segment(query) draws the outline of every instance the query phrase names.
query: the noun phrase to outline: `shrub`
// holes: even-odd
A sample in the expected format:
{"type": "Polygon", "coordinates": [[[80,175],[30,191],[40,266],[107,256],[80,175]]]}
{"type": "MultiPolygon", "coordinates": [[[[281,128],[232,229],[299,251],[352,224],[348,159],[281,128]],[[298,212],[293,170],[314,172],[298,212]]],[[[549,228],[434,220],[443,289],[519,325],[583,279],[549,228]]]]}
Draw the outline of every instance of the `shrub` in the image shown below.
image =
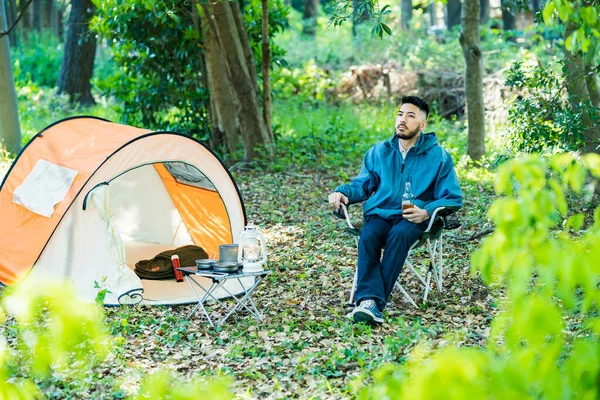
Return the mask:
{"type": "Polygon", "coordinates": [[[566,95],[563,84],[564,78],[556,69],[556,64],[545,67],[538,65],[524,66],[522,62],[515,62],[510,69],[507,79],[507,85],[519,90],[521,94],[514,97],[509,104],[509,120],[512,124],[508,131],[510,144],[512,152],[548,152],[580,149],[584,143],[584,133],[586,129],[582,116],[582,112],[593,112],[593,108],[590,104],[581,111],[575,112],[566,95]]]}
{"type": "Polygon", "coordinates": [[[523,157],[506,163],[500,168],[496,182],[496,192],[500,195],[488,212],[497,229],[472,256],[472,271],[480,274],[486,283],[505,286],[506,298],[492,324],[491,332],[486,349],[458,348],[454,345],[436,352],[424,345],[416,346],[404,367],[386,366],[374,374],[375,384],[365,389],[359,398],[421,399],[452,398],[597,398],[600,393],[600,320],[598,316],[600,265],[600,208],[596,208],[593,221],[585,222],[584,214],[575,214],[567,207],[567,194],[589,196],[594,188],[585,184],[587,170],[596,178],[600,178],[600,155],[589,154],[578,160],[571,154],[561,154],[547,161],[539,156],[523,157]]]}

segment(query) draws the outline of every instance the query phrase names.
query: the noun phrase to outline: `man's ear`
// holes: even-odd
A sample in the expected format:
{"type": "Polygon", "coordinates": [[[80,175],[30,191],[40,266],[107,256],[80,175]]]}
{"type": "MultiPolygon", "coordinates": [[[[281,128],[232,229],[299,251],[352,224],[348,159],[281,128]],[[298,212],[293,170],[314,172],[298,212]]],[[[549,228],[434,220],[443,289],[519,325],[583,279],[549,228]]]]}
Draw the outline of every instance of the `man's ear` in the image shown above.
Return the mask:
{"type": "Polygon", "coordinates": [[[425,120],[421,123],[420,130],[423,131],[424,131],[427,125],[427,120],[425,120]]]}

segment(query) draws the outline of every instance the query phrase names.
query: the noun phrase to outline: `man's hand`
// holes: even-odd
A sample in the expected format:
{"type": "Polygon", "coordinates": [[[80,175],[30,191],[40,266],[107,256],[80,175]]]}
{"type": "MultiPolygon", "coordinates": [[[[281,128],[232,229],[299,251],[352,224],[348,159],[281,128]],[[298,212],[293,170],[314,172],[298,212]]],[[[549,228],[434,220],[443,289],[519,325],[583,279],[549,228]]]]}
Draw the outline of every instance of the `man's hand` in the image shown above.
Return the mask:
{"type": "Polygon", "coordinates": [[[339,210],[340,206],[340,202],[342,202],[347,205],[349,201],[347,197],[343,194],[339,192],[333,192],[335,193],[331,193],[328,197],[329,203],[333,206],[336,211],[339,210]]]}
{"type": "Polygon", "coordinates": [[[404,210],[402,214],[403,218],[411,222],[416,223],[422,223],[430,218],[428,211],[420,208],[415,205],[414,204],[413,208],[409,208],[404,210]]]}

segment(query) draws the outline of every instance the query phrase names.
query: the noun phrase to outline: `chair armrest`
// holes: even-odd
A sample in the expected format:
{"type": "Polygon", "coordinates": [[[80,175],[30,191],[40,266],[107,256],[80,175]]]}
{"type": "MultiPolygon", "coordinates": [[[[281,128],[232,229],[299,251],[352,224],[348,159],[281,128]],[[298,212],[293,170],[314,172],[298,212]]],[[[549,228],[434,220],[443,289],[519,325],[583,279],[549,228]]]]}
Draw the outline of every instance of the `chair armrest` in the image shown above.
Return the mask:
{"type": "Polygon", "coordinates": [[[356,229],[352,223],[348,211],[348,207],[350,206],[346,206],[344,203],[340,203],[340,208],[338,211],[339,215],[343,213],[343,215],[349,228],[353,230],[356,229]]]}
{"type": "Polygon", "coordinates": [[[446,206],[441,207],[437,207],[433,213],[430,217],[428,226],[425,232],[430,232],[439,217],[441,218],[445,227],[446,223],[444,218],[454,213],[460,209],[458,207],[446,206]]]}

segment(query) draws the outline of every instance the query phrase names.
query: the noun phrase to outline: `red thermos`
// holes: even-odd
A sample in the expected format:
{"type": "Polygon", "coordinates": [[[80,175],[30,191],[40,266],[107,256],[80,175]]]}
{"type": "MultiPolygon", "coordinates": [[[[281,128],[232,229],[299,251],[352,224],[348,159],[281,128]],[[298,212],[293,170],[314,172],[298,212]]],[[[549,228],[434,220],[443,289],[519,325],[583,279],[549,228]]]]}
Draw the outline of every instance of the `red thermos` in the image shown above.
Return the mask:
{"type": "Polygon", "coordinates": [[[177,269],[181,267],[180,262],[178,255],[172,255],[171,259],[175,275],[175,278],[177,282],[182,282],[183,280],[183,276],[182,272],[177,269]]]}

